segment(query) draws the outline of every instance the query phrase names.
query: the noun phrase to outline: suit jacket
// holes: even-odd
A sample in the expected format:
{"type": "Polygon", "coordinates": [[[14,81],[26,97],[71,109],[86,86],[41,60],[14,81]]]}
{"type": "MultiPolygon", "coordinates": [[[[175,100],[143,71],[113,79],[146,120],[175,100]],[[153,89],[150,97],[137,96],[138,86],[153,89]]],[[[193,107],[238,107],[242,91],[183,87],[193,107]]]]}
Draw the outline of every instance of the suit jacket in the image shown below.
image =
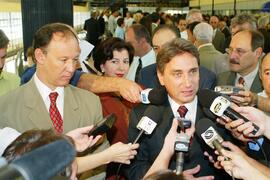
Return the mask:
{"type": "MultiPolygon", "coordinates": [[[[235,85],[236,73],[235,73],[231,71],[227,71],[227,72],[222,73],[218,75],[218,78],[217,85],[230,85],[234,86],[235,85]]],[[[262,83],[259,77],[259,72],[257,72],[257,74],[254,80],[253,81],[252,85],[250,89],[250,91],[257,93],[261,92],[262,90],[263,92],[263,88],[262,83]]]]}
{"type": "Polygon", "coordinates": [[[216,31],[215,37],[213,39],[212,43],[216,49],[217,50],[223,53],[225,52],[225,36],[218,28],[216,31]]]}
{"type": "Polygon", "coordinates": [[[207,45],[199,48],[200,64],[200,65],[217,74],[231,70],[229,68],[229,63],[226,55],[221,53],[222,52],[217,51],[213,45],[207,45]]]}
{"type": "MultiPolygon", "coordinates": [[[[0,128],[11,127],[17,130],[22,133],[23,132],[35,128],[42,129],[46,129],[53,128],[53,125],[43,100],[35,84],[33,78],[29,82],[24,85],[5,95],[0,97],[0,107],[1,111],[0,116],[0,128]]],[[[65,133],[76,128],[87,126],[95,124],[102,119],[102,110],[99,98],[92,93],[85,90],[79,89],[68,84],[64,89],[64,102],[63,129],[65,133]]],[[[97,148],[97,152],[98,151],[102,150],[109,146],[107,140],[97,148]]],[[[103,171],[104,173],[104,166],[103,171]]]]}
{"type": "MultiPolygon", "coordinates": [[[[161,86],[158,79],[157,74],[156,63],[148,66],[147,66],[141,70],[138,82],[143,85],[147,88],[152,88],[159,87],[161,86]]],[[[200,67],[199,69],[200,73],[200,81],[199,88],[202,89],[206,89],[204,88],[210,89],[214,89],[214,88],[216,84],[216,74],[207,69],[201,66],[200,67]]]]}
{"type": "MultiPolygon", "coordinates": [[[[168,101],[162,105],[158,106],[162,115],[158,121],[158,125],[157,126],[151,135],[144,135],[139,139],[140,146],[138,150],[138,153],[128,169],[128,178],[134,180],[139,180],[144,176],[155,160],[163,146],[164,140],[167,134],[171,127],[174,116],[172,110],[168,101]]],[[[217,170],[209,163],[208,159],[204,157],[203,152],[204,152],[203,148],[206,145],[194,134],[189,150],[188,154],[185,158],[184,166],[184,170],[194,168],[198,164],[200,164],[201,168],[200,172],[196,176],[200,176],[213,175],[217,177],[217,170]]],[[[133,142],[136,137],[139,133],[139,131],[136,127],[137,124],[142,117],[145,111],[148,106],[141,104],[133,109],[130,115],[130,121],[128,135],[129,142],[133,142]]],[[[196,123],[205,116],[204,115],[199,105],[198,104],[196,119],[196,123]]],[[[172,157],[169,165],[169,169],[175,169],[175,157],[172,157]]],[[[219,173],[223,173],[220,170],[219,173]]]]}
{"type": "Polygon", "coordinates": [[[95,46],[98,44],[99,40],[100,39],[98,39],[101,34],[99,25],[100,26],[98,21],[96,19],[92,18],[91,18],[87,20],[86,19],[84,26],[84,30],[86,30],[87,31],[86,40],[95,46]]]}

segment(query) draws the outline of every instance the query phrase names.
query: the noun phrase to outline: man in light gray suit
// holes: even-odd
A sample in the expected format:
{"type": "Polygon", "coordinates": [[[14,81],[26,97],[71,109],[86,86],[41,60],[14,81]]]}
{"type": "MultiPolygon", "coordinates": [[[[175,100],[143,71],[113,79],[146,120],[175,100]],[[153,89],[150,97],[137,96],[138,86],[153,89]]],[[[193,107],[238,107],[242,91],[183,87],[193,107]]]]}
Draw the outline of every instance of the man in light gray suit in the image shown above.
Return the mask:
{"type": "MultiPolygon", "coordinates": [[[[59,133],[65,133],[76,128],[95,124],[102,119],[102,111],[100,101],[98,97],[92,93],[69,85],[69,82],[75,70],[76,65],[79,61],[80,50],[78,40],[75,32],[70,26],[59,23],[53,23],[41,27],[36,33],[33,41],[34,55],[37,63],[36,72],[32,79],[29,82],[5,95],[0,98],[0,107],[1,111],[0,116],[0,128],[6,127],[10,127],[22,132],[35,128],[44,129],[53,128],[59,133]],[[51,99],[52,94],[56,95],[55,100],[51,99]]],[[[106,140],[97,147],[97,151],[105,149],[109,145],[106,140]]],[[[96,179],[104,178],[105,173],[99,174],[105,168],[101,166],[96,179]]]]}
{"type": "Polygon", "coordinates": [[[216,50],[212,43],[213,32],[213,28],[207,23],[203,22],[196,25],[193,31],[193,35],[195,40],[194,45],[198,48],[200,57],[200,65],[203,66],[217,74],[224,72],[229,70],[229,66],[227,58],[227,56],[216,50]]]}

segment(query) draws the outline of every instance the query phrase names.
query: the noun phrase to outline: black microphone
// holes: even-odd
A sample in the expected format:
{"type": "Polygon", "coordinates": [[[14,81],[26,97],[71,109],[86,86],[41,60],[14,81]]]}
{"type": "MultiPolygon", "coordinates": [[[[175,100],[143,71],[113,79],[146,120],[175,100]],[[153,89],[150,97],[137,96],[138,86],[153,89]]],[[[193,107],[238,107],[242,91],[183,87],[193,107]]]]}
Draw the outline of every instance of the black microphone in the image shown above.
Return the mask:
{"type": "Polygon", "coordinates": [[[151,106],[148,106],[144,113],[143,117],[140,120],[136,127],[140,130],[140,132],[134,141],[133,144],[137,143],[137,142],[142,135],[144,133],[149,135],[150,134],[151,134],[157,125],[159,121],[162,117],[162,113],[158,107],[153,105],[149,105],[151,106]]]}
{"type": "Polygon", "coordinates": [[[216,130],[216,125],[210,120],[206,118],[203,118],[196,123],[195,128],[195,132],[198,137],[204,141],[207,145],[213,149],[216,149],[222,156],[221,150],[224,147],[220,144],[224,141],[223,139],[216,130]]]}
{"type": "Polygon", "coordinates": [[[74,158],[76,153],[74,148],[68,141],[64,140],[59,140],[54,142],[38,148],[26,154],[15,160],[10,164],[1,168],[0,171],[0,179],[13,179],[22,178],[26,180],[45,180],[50,179],[62,170],[66,168],[66,166],[70,165],[74,158]]]}
{"type": "Polygon", "coordinates": [[[143,104],[147,104],[160,105],[164,103],[167,99],[167,93],[165,87],[158,87],[160,88],[155,88],[153,89],[149,88],[142,90],[140,94],[141,96],[141,101],[143,104]]]}
{"type": "Polygon", "coordinates": [[[176,158],[176,173],[177,175],[181,174],[183,170],[184,158],[184,153],[188,152],[189,148],[190,139],[188,135],[185,133],[180,133],[176,138],[175,144],[176,158]]]}
{"type": "MultiPolygon", "coordinates": [[[[214,114],[220,117],[224,115],[228,117],[232,120],[242,119],[246,122],[247,122],[251,121],[249,120],[248,119],[237,112],[230,107],[231,103],[228,97],[224,96],[221,95],[221,94],[211,90],[207,89],[203,89],[198,91],[198,99],[200,104],[204,107],[208,108],[214,114]]],[[[253,123],[254,129],[252,132],[253,136],[254,135],[258,132],[259,128],[257,125],[253,123]]]]}

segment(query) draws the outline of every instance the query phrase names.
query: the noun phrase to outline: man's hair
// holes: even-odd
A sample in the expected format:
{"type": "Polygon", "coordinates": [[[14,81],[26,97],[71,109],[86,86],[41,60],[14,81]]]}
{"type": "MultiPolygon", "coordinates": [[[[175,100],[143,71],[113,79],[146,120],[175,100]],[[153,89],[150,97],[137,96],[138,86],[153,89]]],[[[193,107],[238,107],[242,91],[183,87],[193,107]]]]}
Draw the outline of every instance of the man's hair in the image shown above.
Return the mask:
{"type": "Polygon", "coordinates": [[[166,30],[173,32],[175,35],[175,37],[180,38],[180,34],[176,27],[172,25],[158,25],[160,26],[156,27],[153,33],[153,38],[155,35],[155,34],[160,32],[161,31],[168,31],[166,30]]]}
{"type": "Polygon", "coordinates": [[[157,23],[160,18],[159,14],[155,12],[154,12],[150,15],[152,22],[157,23]]]}
{"type": "Polygon", "coordinates": [[[63,34],[61,35],[64,37],[70,36],[73,37],[78,40],[76,33],[73,28],[66,24],[60,23],[53,23],[42,26],[36,33],[35,33],[33,41],[33,45],[34,50],[38,48],[45,50],[44,49],[48,46],[52,39],[54,34],[59,32],[63,34]]]}
{"type": "Polygon", "coordinates": [[[240,25],[240,26],[246,23],[248,23],[250,27],[250,29],[256,30],[257,29],[256,20],[254,16],[250,14],[246,14],[244,13],[242,14],[236,15],[235,17],[231,19],[231,27],[236,27],[234,26],[240,25]]]}
{"type": "Polygon", "coordinates": [[[119,38],[114,37],[110,38],[109,38],[101,42],[93,54],[94,66],[97,70],[101,72],[100,64],[105,64],[107,60],[111,60],[113,57],[113,51],[118,51],[127,50],[129,55],[129,63],[131,64],[134,54],[134,49],[132,45],[119,38]]]}
{"type": "Polygon", "coordinates": [[[259,47],[262,47],[260,48],[264,49],[264,37],[262,33],[256,30],[248,30],[249,34],[250,32],[251,38],[251,46],[253,51],[259,47]]]}
{"type": "Polygon", "coordinates": [[[203,19],[196,17],[192,16],[197,13],[198,13],[202,14],[200,10],[198,9],[193,9],[189,10],[189,11],[186,16],[187,23],[188,22],[192,22],[197,21],[201,22],[203,19]]]}
{"type": "Polygon", "coordinates": [[[140,24],[135,24],[129,27],[129,29],[130,27],[133,31],[135,35],[136,40],[138,41],[143,38],[145,38],[148,43],[151,44],[151,38],[149,33],[145,26],[144,26],[140,24]]]}
{"type": "Polygon", "coordinates": [[[5,33],[0,29],[0,49],[5,48],[8,46],[9,40],[5,33]]]}
{"type": "Polygon", "coordinates": [[[38,130],[34,129],[36,130],[29,130],[23,133],[12,142],[5,150],[3,154],[3,158],[4,156],[8,162],[11,162],[19,158],[23,155],[33,150],[42,146],[58,140],[64,139],[71,143],[73,145],[75,144],[74,143],[73,139],[68,136],[60,134],[56,134],[53,130],[49,129],[50,130],[38,130]]]}
{"type": "Polygon", "coordinates": [[[191,42],[184,39],[179,38],[175,38],[175,39],[163,45],[157,56],[157,68],[159,71],[159,72],[163,73],[165,68],[165,65],[171,61],[175,56],[180,55],[185,53],[189,53],[190,54],[196,58],[199,65],[199,53],[197,49],[191,42]]]}
{"type": "Polygon", "coordinates": [[[120,28],[121,26],[124,22],[124,18],[118,18],[117,23],[117,24],[120,28]]]}
{"type": "Polygon", "coordinates": [[[202,22],[198,24],[194,27],[193,34],[196,40],[202,43],[210,43],[212,42],[213,34],[213,29],[211,25],[207,23],[203,22],[202,22]]]}
{"type": "Polygon", "coordinates": [[[193,34],[193,31],[196,26],[197,25],[201,22],[195,21],[187,25],[187,29],[193,34]]]}
{"type": "Polygon", "coordinates": [[[267,26],[270,22],[270,16],[268,15],[267,15],[260,17],[258,20],[258,26],[259,30],[260,28],[264,28],[263,29],[267,27],[267,26]]]}

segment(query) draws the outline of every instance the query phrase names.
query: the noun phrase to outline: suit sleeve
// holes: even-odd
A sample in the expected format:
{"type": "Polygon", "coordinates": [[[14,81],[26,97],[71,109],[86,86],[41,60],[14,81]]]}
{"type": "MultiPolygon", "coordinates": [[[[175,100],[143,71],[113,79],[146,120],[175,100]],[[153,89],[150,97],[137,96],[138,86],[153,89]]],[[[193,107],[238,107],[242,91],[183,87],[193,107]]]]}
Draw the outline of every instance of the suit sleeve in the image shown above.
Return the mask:
{"type": "MultiPolygon", "coordinates": [[[[149,152],[147,144],[146,138],[142,139],[137,142],[141,145],[140,146],[138,150],[138,154],[135,157],[135,158],[130,165],[127,173],[128,179],[136,180],[140,180],[144,176],[151,165],[149,162],[149,152]]],[[[136,127],[136,126],[139,121],[141,117],[136,114],[134,110],[133,109],[130,115],[130,122],[128,132],[128,140],[129,142],[133,142],[136,138],[139,133],[139,131],[136,127]]]]}

